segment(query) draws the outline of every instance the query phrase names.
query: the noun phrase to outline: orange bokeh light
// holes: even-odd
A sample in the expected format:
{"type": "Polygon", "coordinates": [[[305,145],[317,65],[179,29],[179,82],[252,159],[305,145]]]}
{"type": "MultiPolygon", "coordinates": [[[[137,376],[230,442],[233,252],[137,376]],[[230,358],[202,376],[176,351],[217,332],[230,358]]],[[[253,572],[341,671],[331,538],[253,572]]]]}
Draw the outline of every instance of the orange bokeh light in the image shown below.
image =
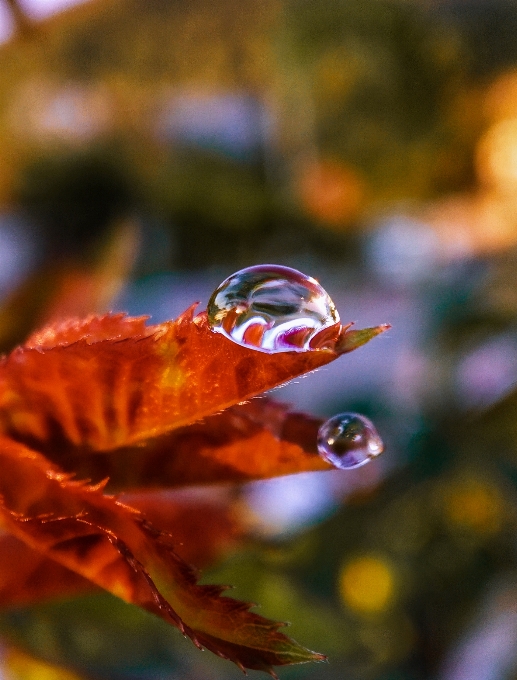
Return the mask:
{"type": "Polygon", "coordinates": [[[300,200],[303,208],[312,218],[335,228],[339,228],[348,224],[356,218],[364,202],[365,189],[364,184],[356,171],[343,164],[332,161],[320,161],[305,166],[301,174],[298,188],[300,200]]]}
{"type": "Polygon", "coordinates": [[[480,181],[486,185],[504,191],[514,191],[517,187],[517,117],[502,120],[492,125],[478,143],[476,155],[476,167],[480,181]]]}
{"type": "Polygon", "coordinates": [[[500,530],[503,519],[503,501],[497,489],[489,486],[478,480],[472,479],[463,481],[450,489],[447,495],[445,505],[446,513],[450,522],[456,526],[471,530],[481,534],[491,534],[500,530]]]}

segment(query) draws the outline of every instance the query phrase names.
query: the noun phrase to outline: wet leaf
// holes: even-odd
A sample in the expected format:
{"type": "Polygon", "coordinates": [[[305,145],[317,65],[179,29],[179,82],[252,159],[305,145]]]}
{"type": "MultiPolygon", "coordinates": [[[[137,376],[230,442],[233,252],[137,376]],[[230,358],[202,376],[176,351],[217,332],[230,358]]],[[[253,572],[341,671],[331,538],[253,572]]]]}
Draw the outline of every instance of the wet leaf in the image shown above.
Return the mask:
{"type": "MultiPolygon", "coordinates": [[[[95,318],[56,330],[46,329],[29,340],[29,345],[15,349],[0,365],[0,431],[41,450],[55,452],[72,447],[101,451],[134,444],[188,424],[255,396],[336,359],[340,350],[325,349],[303,352],[264,353],[238,345],[210,331],[204,313],[194,318],[192,307],[175,321],[144,328],[140,321],[122,317],[106,316],[100,321],[95,318]],[[139,326],[140,331],[128,333],[127,324],[139,326]],[[79,331],[90,338],[77,340],[79,331]],[[46,338],[51,338],[52,346],[45,345],[46,338]]],[[[349,330],[343,328],[333,346],[346,345],[346,352],[351,351],[353,344],[344,342],[349,330]]],[[[361,335],[359,345],[365,342],[361,335]]]]}
{"type": "Polygon", "coordinates": [[[322,336],[311,351],[270,354],[243,347],[209,330],[205,313],[195,317],[192,307],[175,321],[148,327],[144,318],[131,319],[122,314],[57,322],[37,332],[0,362],[0,516],[8,533],[4,546],[23,567],[16,571],[4,566],[4,605],[27,602],[55,594],[53,581],[62,582],[61,594],[81,591],[93,584],[164,619],[200,645],[242,667],[264,670],[273,675],[273,666],[323,659],[321,655],[306,650],[278,630],[282,625],[251,612],[250,605],[223,596],[225,587],[197,584],[197,574],[184,559],[209,563],[243,534],[243,525],[231,517],[229,504],[220,507],[191,505],[189,515],[169,492],[172,487],[223,482],[240,482],[303,471],[329,469],[316,453],[316,435],[320,422],[267,400],[246,401],[303,373],[315,369],[362,344],[387,327],[352,331],[337,324],[322,336]],[[104,493],[108,475],[110,488],[125,493],[126,503],[104,493]],[[9,599],[8,583],[18,592],[9,599]]]}

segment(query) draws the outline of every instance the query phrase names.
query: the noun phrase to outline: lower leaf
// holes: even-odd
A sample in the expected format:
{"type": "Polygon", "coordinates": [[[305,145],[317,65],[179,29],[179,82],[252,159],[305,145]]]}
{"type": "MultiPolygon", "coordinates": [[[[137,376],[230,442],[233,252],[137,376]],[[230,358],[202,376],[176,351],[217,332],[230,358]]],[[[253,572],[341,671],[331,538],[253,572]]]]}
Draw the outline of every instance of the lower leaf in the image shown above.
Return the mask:
{"type": "Polygon", "coordinates": [[[101,488],[76,481],[50,464],[42,455],[8,439],[0,440],[0,493],[2,497],[1,512],[8,530],[28,545],[90,581],[127,601],[138,605],[156,614],[177,627],[196,644],[236,663],[239,667],[263,670],[274,676],[272,666],[321,660],[323,656],[305,649],[279,631],[282,624],[264,618],[250,611],[250,605],[222,596],[225,587],[197,584],[197,573],[176,554],[170,535],[152,526],[140,512],[121,503],[112,497],[103,495],[101,488]]]}

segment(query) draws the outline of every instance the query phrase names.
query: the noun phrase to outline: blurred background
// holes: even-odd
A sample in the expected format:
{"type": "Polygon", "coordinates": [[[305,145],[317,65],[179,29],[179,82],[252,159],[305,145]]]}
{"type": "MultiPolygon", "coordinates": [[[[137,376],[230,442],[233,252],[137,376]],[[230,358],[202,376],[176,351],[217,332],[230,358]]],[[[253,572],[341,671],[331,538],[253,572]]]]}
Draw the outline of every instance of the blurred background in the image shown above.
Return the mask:
{"type": "MultiPolygon", "coordinates": [[[[331,663],[280,669],[284,680],[517,680],[517,51],[517,3],[513,0],[94,0],[0,0],[0,351],[9,351],[35,327],[57,317],[115,310],[151,315],[154,323],[174,317],[196,300],[205,305],[213,289],[231,272],[262,261],[289,265],[318,278],[334,300],[344,322],[355,321],[361,327],[390,321],[394,329],[328,368],[272,393],[297,408],[323,416],[354,409],[372,417],[387,445],[383,458],[357,471],[294,476],[236,490],[245,539],[231,540],[204,571],[207,580],[236,584],[235,596],[262,603],[261,614],[293,622],[289,633],[309,647],[329,655],[331,663]]],[[[9,610],[0,615],[5,679],[192,680],[238,679],[241,672],[207,652],[203,654],[159,621],[104,595],[9,610]]]]}

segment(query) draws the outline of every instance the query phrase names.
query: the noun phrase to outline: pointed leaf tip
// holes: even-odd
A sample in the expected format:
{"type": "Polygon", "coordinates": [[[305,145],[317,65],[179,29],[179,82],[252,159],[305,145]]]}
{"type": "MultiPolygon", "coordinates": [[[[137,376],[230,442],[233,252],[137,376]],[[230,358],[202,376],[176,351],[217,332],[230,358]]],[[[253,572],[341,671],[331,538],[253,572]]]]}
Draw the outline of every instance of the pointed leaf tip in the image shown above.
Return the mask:
{"type": "Polygon", "coordinates": [[[344,328],[340,335],[335,347],[335,351],[339,354],[347,353],[354,350],[367,343],[375,337],[383,333],[391,328],[391,324],[386,323],[373,327],[355,330],[348,330],[348,327],[344,328]]]}

